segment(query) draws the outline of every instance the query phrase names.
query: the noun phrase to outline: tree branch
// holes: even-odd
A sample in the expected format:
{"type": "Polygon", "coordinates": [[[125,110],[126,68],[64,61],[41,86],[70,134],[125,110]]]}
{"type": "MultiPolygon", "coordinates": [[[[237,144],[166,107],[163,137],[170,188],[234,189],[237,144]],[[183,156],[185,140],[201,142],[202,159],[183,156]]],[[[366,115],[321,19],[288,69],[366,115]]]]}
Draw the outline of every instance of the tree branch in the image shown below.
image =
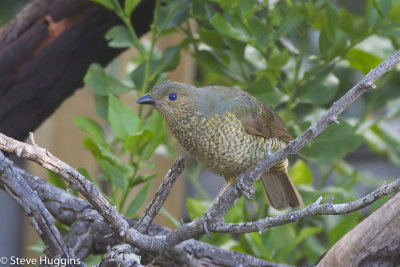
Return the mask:
{"type": "Polygon", "coordinates": [[[400,231],[397,230],[400,228],[400,195],[399,192],[382,206],[356,226],[339,240],[320,260],[317,266],[321,267],[326,266],[399,266],[400,262],[400,256],[399,252],[400,242],[400,231]]]}
{"type": "MultiPolygon", "coordinates": [[[[14,172],[18,173],[24,180],[41,199],[54,218],[66,225],[70,226],[70,231],[64,238],[67,245],[75,252],[76,256],[83,260],[90,254],[106,253],[108,246],[120,243],[119,239],[112,235],[113,231],[104,222],[102,216],[88,203],[82,199],[70,194],[67,192],[46,182],[38,177],[32,175],[14,166],[10,166],[14,172]]],[[[288,266],[278,264],[270,263],[236,251],[229,251],[192,239],[184,242],[174,247],[167,248],[164,253],[155,259],[155,264],[163,266],[170,266],[175,265],[182,266],[190,262],[199,266],[233,266],[240,262],[245,266],[260,266],[281,267],[288,266]]],[[[148,229],[149,236],[164,235],[172,231],[169,229],[152,223],[148,229]]],[[[128,222],[132,228],[138,223],[138,219],[129,219],[128,222]]]]}
{"type": "MultiPolygon", "coordinates": [[[[208,223],[209,229],[216,229],[220,224],[225,214],[238,200],[243,193],[237,190],[233,190],[224,195],[210,207],[202,218],[180,226],[175,230],[164,235],[150,236],[142,234],[130,226],[127,221],[117,213],[116,209],[108,203],[91,182],[87,181],[81,174],[46,150],[37,146],[33,143],[29,145],[0,134],[0,149],[9,152],[15,153],[19,156],[35,161],[47,169],[59,175],[85,196],[88,200],[103,217],[105,221],[113,230],[119,234],[120,239],[149,252],[163,253],[167,249],[189,239],[205,233],[204,223],[208,223]]],[[[341,112],[370,87],[374,87],[374,83],[378,78],[396,65],[400,60],[400,52],[399,50],[371,71],[354,87],[336,102],[332,106],[320,119],[306,130],[302,135],[291,142],[283,149],[263,159],[247,174],[241,174],[236,184],[244,183],[250,189],[259,176],[269,168],[290,155],[296,153],[320,133],[331,123],[336,121],[341,112]]],[[[269,219],[275,221],[275,225],[280,225],[291,222],[286,215],[269,219]]],[[[339,207],[344,207],[344,211],[348,212],[353,204],[349,203],[339,207]]],[[[294,216],[308,213],[304,211],[296,211],[290,214],[294,216]]],[[[320,210],[312,205],[302,210],[320,210]]],[[[372,200],[376,200],[381,191],[376,195],[371,196],[372,200]]],[[[400,189],[393,187],[393,192],[400,189]]],[[[333,214],[337,213],[336,209],[333,214]]]]}
{"type": "Polygon", "coordinates": [[[28,216],[30,222],[40,236],[43,241],[48,247],[45,252],[49,257],[60,257],[66,259],[71,259],[75,258],[73,253],[69,250],[55,225],[55,221],[54,219],[40,199],[18,173],[14,171],[12,162],[6,158],[2,152],[0,152],[0,186],[24,209],[28,216]]]}
{"type": "MultiPolygon", "coordinates": [[[[83,85],[83,78],[90,64],[96,62],[105,65],[125,50],[109,47],[104,35],[109,29],[116,25],[122,24],[121,19],[113,12],[91,1],[85,0],[70,0],[66,1],[50,0],[32,0],[26,6],[14,19],[0,29],[0,132],[17,139],[21,140],[25,139],[28,133],[38,127],[62,102],[66,98],[83,85]]],[[[153,20],[154,0],[141,1],[131,16],[132,25],[139,37],[148,31],[153,20]]]]}
{"type": "Polygon", "coordinates": [[[152,221],[161,208],[174,184],[177,179],[184,170],[184,157],[179,157],[174,163],[170,169],[167,173],[163,181],[160,185],[155,195],[155,196],[146,209],[143,214],[139,221],[135,227],[138,232],[142,233],[146,233],[147,230],[152,221]]]}
{"type": "Polygon", "coordinates": [[[265,229],[298,221],[309,217],[321,215],[337,215],[350,213],[368,206],[384,196],[400,191],[400,177],[388,185],[385,183],[377,189],[365,196],[355,201],[342,204],[333,204],[333,199],[327,203],[323,204],[319,204],[323,197],[321,197],[313,204],[303,209],[291,212],[287,214],[273,217],[268,217],[251,222],[241,223],[213,223],[210,229],[214,232],[221,233],[247,233],[261,231],[265,229]]]}

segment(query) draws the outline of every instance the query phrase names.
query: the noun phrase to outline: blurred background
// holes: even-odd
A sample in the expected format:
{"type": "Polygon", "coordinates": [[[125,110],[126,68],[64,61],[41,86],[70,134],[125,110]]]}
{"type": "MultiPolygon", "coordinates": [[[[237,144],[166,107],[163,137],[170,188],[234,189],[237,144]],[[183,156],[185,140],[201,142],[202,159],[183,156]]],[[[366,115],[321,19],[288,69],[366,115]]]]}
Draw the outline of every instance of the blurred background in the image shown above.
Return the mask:
{"type": "MultiPolygon", "coordinates": [[[[400,171],[398,139],[400,135],[400,118],[397,114],[365,134],[360,126],[358,134],[363,135],[367,140],[350,152],[346,150],[342,159],[332,159],[328,157],[322,163],[310,156],[314,150],[310,149],[302,154],[291,159],[297,165],[292,164],[291,174],[297,172],[295,181],[312,176],[310,184],[298,187],[308,204],[316,199],[316,194],[323,194],[328,197],[333,192],[340,196],[336,199],[348,201],[364,195],[380,185],[385,180],[389,182],[399,176],[400,171]],[[353,177],[354,181],[349,185],[349,177],[353,177]],[[301,166],[306,161],[308,168],[301,166]],[[391,143],[383,137],[391,138],[391,143]],[[343,185],[350,190],[341,189],[343,185]],[[323,188],[331,188],[323,192],[323,188]],[[315,193],[315,189],[322,189],[315,193]]],[[[96,114],[93,90],[86,87],[78,90],[61,105],[54,114],[43,123],[35,132],[36,143],[52,152],[56,156],[75,168],[84,167],[95,178],[102,170],[91,155],[91,151],[83,148],[82,142],[86,134],[75,125],[73,118],[77,116],[95,118],[96,114]]],[[[187,157],[188,167],[184,176],[178,180],[166,202],[164,214],[159,214],[154,222],[173,228],[172,218],[185,221],[192,217],[189,207],[198,206],[200,202],[212,199],[222,187],[224,180],[203,169],[189,157],[187,157]],[[191,197],[194,202],[185,202],[186,197],[191,197]]],[[[0,255],[5,256],[19,255],[25,257],[37,257],[38,236],[28,223],[23,211],[5,192],[0,191],[0,214],[8,214],[7,218],[0,219],[0,255]]],[[[388,99],[398,100],[400,96],[398,88],[400,77],[397,73],[390,76],[391,80],[382,81],[384,88],[378,95],[367,94],[351,105],[342,116],[350,126],[357,125],[358,121],[379,118],[391,109],[386,103],[388,99]],[[371,97],[376,99],[371,105],[371,97]]],[[[166,76],[169,80],[198,85],[218,84],[236,86],[242,84],[216,73],[210,66],[181,49],[179,64],[166,76]]],[[[167,141],[157,149],[150,161],[156,163],[157,175],[152,183],[144,205],[135,213],[139,214],[152,198],[156,189],[176,157],[181,154],[188,155],[174,142],[167,130],[167,141]],[[170,152],[169,146],[177,147],[177,152],[170,152]]],[[[339,62],[334,68],[328,70],[341,80],[336,82],[337,89],[331,98],[336,99],[349,89],[363,76],[361,62],[352,64],[339,62]]],[[[394,38],[398,38],[398,32],[393,30],[393,37],[384,38],[374,35],[359,43],[359,49],[375,55],[380,61],[396,49],[394,38]]],[[[138,53],[136,48],[130,48],[108,65],[105,72],[121,80],[126,80],[127,70],[135,64],[134,59],[138,53]]],[[[1,0],[0,5],[0,27],[12,19],[29,1],[23,0],[1,0]]],[[[309,117],[309,121],[297,126],[289,122],[291,132],[298,133],[318,117],[330,103],[330,99],[310,113],[311,106],[303,103],[297,107],[296,111],[309,117]]],[[[307,31],[305,36],[307,48],[304,53],[310,55],[310,61],[302,63],[301,67],[305,67],[312,62],[311,55],[320,49],[321,43],[320,32],[316,29],[307,31]]],[[[334,1],[334,8],[343,10],[355,16],[364,16],[367,1],[334,1]]],[[[188,36],[177,31],[161,37],[157,42],[155,49],[161,51],[182,42],[188,36]]],[[[129,92],[121,95],[121,101],[138,113],[136,93],[129,92]]],[[[48,173],[33,163],[23,162],[29,172],[47,180],[48,173]]],[[[282,106],[277,102],[272,101],[270,95],[259,94],[254,87],[249,85],[248,90],[263,100],[270,97],[266,102],[281,110],[282,106]]],[[[342,235],[362,219],[367,212],[358,214],[349,221],[342,221],[349,226],[339,233],[342,235]]],[[[255,64],[266,64],[257,57],[257,53],[249,49],[247,59],[255,64]]],[[[311,241],[305,247],[316,254],[324,252],[316,247],[317,242],[311,241]]],[[[127,203],[133,200],[142,187],[133,187],[128,197],[127,203]]],[[[317,219],[316,225],[331,224],[331,229],[335,227],[341,219],[332,219],[330,224],[317,219]]],[[[148,46],[152,38],[150,33],[140,39],[148,46]]],[[[191,19],[190,24],[195,35],[200,27],[191,19]]],[[[103,121],[106,136],[112,136],[111,128],[103,121]]],[[[107,193],[108,181],[100,180],[99,183],[107,193]]],[[[257,79],[264,75],[271,78],[271,73],[259,71],[257,79]]],[[[293,67],[283,64],[282,68],[284,72],[293,67]]],[[[213,49],[212,41],[204,43],[213,49]]],[[[213,51],[222,59],[226,56],[213,51]]],[[[269,210],[269,215],[276,215],[275,211],[269,210]]],[[[283,117],[286,122],[295,118],[283,117]]],[[[254,205],[243,204],[255,209],[254,205]]],[[[289,53],[290,48],[281,51],[289,53]]],[[[338,239],[333,236],[331,243],[338,239]]],[[[225,244],[223,240],[217,240],[221,244],[225,244]]],[[[331,153],[328,146],[326,152],[331,153]]],[[[367,59],[372,54],[366,54],[367,59]]],[[[365,123],[364,128],[370,127],[365,123]]],[[[252,70],[257,68],[251,65],[252,70]]]]}

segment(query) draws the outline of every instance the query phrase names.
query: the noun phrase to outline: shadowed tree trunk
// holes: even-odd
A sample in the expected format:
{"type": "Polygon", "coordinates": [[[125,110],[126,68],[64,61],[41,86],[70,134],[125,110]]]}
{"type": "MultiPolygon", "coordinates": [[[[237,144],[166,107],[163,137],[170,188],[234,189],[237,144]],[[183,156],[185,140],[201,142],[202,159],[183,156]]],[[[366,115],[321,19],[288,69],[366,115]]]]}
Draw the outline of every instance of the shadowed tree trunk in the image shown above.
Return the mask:
{"type": "MultiPolygon", "coordinates": [[[[83,78],[88,67],[93,61],[105,65],[124,50],[108,48],[104,35],[112,26],[122,24],[121,20],[112,12],[88,0],[70,0],[66,1],[46,0],[35,0],[30,3],[9,23],[0,30],[0,132],[18,139],[24,139],[28,133],[40,125],[47,117],[51,115],[64,99],[71,95],[75,90],[83,85],[83,78]]],[[[132,15],[132,20],[134,28],[139,36],[147,32],[152,21],[154,4],[153,0],[142,1],[132,15]]]]}
{"type": "Polygon", "coordinates": [[[326,253],[320,261],[317,266],[321,267],[326,266],[370,266],[400,266],[400,231],[398,231],[400,224],[400,211],[399,207],[400,199],[400,194],[398,193],[387,202],[345,235],[326,253]]]}

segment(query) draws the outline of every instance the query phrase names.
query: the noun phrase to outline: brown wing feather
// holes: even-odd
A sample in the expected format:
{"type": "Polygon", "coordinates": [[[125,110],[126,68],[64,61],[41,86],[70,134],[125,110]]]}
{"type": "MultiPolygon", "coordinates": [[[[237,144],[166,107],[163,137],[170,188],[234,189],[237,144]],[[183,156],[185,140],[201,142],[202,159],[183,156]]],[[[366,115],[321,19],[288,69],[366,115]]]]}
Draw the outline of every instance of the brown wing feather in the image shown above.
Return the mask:
{"type": "Polygon", "coordinates": [[[245,116],[240,119],[244,127],[248,133],[260,136],[267,138],[275,137],[283,141],[289,141],[293,139],[285,127],[284,123],[276,113],[266,106],[260,102],[260,107],[258,113],[254,113],[247,116],[245,116]]]}

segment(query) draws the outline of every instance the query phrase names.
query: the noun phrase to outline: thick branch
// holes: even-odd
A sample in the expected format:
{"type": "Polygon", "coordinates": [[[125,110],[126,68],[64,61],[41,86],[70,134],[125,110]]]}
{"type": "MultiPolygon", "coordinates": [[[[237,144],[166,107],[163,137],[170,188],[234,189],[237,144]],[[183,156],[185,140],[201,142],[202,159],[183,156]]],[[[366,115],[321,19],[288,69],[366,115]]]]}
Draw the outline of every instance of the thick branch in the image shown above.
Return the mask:
{"type": "MultiPolygon", "coordinates": [[[[17,139],[22,140],[56,109],[62,101],[83,85],[83,77],[92,61],[105,65],[124,50],[109,48],[103,35],[112,27],[123,22],[112,12],[91,1],[85,0],[70,0],[66,1],[48,0],[33,0],[8,24],[0,29],[0,132],[4,133],[17,139]]],[[[139,37],[147,32],[152,21],[154,5],[154,0],[142,1],[132,15],[133,26],[139,37]]]]}
{"type": "MultiPolygon", "coordinates": [[[[100,214],[88,203],[82,199],[74,196],[65,191],[50,184],[37,177],[30,174],[14,166],[12,166],[14,172],[18,173],[25,181],[37,194],[54,217],[60,222],[70,226],[70,231],[65,237],[66,244],[75,252],[76,256],[82,259],[86,258],[89,254],[106,253],[108,245],[114,245],[120,243],[119,239],[111,235],[113,232],[103,220],[100,214]]],[[[260,266],[283,267],[284,265],[270,263],[236,251],[229,251],[195,240],[188,240],[176,246],[168,248],[163,254],[155,259],[155,264],[163,266],[170,266],[175,265],[182,266],[190,262],[197,266],[233,266],[240,262],[245,266],[260,266]]],[[[164,235],[172,231],[167,228],[153,224],[148,229],[149,236],[164,235]]],[[[127,221],[132,228],[139,222],[135,219],[131,219],[127,221]]]]}
{"type": "Polygon", "coordinates": [[[74,254],[70,252],[55,225],[55,221],[52,215],[50,214],[41,200],[18,173],[14,170],[12,162],[6,158],[2,152],[0,152],[0,186],[24,209],[28,216],[30,222],[40,236],[43,241],[48,247],[46,251],[47,256],[51,257],[74,258],[74,254]]]}
{"type": "Polygon", "coordinates": [[[317,265],[321,267],[326,266],[399,266],[400,262],[400,255],[399,251],[400,245],[400,231],[397,230],[400,228],[400,194],[396,194],[381,207],[365,219],[338,241],[323,257],[317,265]]]}

